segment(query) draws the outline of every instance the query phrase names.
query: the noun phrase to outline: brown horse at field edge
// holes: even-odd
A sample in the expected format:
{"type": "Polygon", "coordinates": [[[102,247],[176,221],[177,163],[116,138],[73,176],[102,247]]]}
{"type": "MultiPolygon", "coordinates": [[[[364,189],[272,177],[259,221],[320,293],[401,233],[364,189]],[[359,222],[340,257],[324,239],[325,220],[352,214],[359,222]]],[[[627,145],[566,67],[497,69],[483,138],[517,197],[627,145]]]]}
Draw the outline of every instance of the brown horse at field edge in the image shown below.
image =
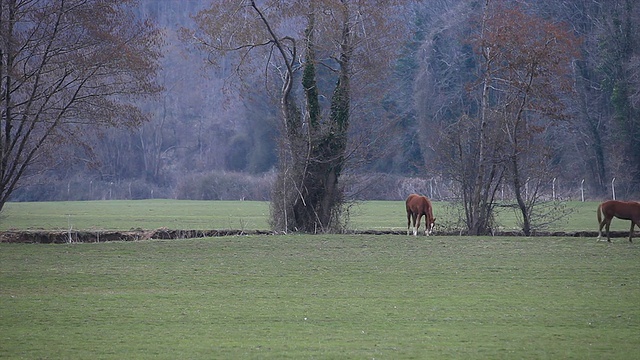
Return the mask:
{"type": "Polygon", "coordinates": [[[597,217],[599,225],[599,229],[598,242],[601,238],[602,227],[605,226],[607,238],[607,242],[611,242],[609,234],[610,225],[613,217],[616,217],[623,220],[631,220],[631,226],[629,236],[629,242],[631,242],[635,224],[640,228],[640,202],[631,202],[610,200],[602,203],[598,206],[597,213],[597,217]]]}
{"type": "Polygon", "coordinates": [[[425,215],[425,235],[427,236],[432,233],[435,223],[435,217],[433,216],[432,205],[430,201],[427,197],[414,194],[410,194],[406,200],[406,208],[408,224],[407,227],[407,235],[410,235],[411,222],[413,219],[413,233],[416,237],[420,226],[421,217],[425,215]]]}

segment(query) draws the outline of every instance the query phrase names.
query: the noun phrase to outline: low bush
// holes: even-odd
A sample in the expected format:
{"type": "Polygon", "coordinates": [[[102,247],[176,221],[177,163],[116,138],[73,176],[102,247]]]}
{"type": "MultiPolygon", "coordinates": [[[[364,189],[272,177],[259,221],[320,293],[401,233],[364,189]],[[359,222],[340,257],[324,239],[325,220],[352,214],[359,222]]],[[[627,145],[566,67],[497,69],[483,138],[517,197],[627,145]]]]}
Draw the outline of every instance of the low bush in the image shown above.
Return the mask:
{"type": "Polygon", "coordinates": [[[236,172],[211,172],[207,173],[197,174],[187,176],[179,180],[176,187],[175,194],[175,199],[192,200],[253,200],[264,201],[268,200],[272,185],[274,176],[270,173],[259,176],[236,172]]]}

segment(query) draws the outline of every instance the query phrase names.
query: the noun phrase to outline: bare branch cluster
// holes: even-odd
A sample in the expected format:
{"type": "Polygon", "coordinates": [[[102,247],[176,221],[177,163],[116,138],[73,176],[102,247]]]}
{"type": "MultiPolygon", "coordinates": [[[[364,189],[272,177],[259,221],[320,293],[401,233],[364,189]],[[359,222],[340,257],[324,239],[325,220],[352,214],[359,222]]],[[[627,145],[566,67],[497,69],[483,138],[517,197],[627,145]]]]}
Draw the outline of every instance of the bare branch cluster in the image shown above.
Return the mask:
{"type": "Polygon", "coordinates": [[[152,24],[136,17],[129,1],[73,0],[32,1],[6,0],[0,7],[0,75],[1,128],[0,133],[0,210],[23,176],[38,170],[37,164],[49,165],[56,146],[65,142],[82,142],[82,125],[112,126],[117,125],[137,125],[146,118],[132,102],[133,98],[148,96],[161,90],[155,83],[160,35],[152,24]]]}

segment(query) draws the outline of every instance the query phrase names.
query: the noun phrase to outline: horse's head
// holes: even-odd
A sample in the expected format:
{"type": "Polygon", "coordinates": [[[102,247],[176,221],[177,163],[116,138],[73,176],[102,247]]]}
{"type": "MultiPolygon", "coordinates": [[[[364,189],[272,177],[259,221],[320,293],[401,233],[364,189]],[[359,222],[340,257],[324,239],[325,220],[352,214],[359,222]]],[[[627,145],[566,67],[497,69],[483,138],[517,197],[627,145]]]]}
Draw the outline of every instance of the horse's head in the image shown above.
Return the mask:
{"type": "Polygon", "coordinates": [[[425,234],[427,235],[431,235],[433,232],[435,226],[435,222],[436,218],[434,217],[434,218],[425,220],[427,221],[427,222],[425,230],[425,234]]]}

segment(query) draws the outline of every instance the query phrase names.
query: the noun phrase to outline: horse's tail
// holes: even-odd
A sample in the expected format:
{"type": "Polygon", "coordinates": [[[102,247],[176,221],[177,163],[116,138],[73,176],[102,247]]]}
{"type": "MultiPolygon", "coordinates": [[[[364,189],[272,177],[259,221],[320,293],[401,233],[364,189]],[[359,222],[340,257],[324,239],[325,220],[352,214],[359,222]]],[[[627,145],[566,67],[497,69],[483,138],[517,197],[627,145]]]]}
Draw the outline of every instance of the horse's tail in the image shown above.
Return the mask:
{"type": "Polygon", "coordinates": [[[599,226],[601,223],[602,225],[602,204],[599,204],[597,210],[597,218],[599,226]]]}

